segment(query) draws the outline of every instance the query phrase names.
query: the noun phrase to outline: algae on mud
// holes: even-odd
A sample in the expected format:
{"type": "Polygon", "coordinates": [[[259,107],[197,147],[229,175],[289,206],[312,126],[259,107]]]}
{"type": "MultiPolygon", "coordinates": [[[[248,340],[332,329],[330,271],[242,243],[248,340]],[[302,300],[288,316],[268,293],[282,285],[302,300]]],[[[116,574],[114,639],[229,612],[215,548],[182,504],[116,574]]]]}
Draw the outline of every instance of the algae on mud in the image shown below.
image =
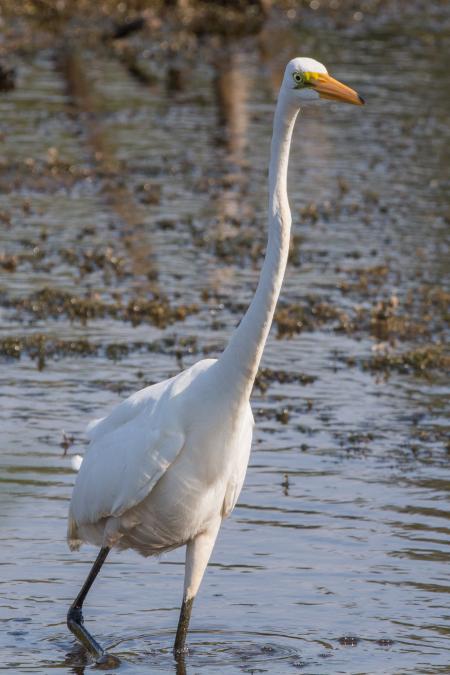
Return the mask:
{"type": "Polygon", "coordinates": [[[105,302],[99,294],[91,294],[81,297],[66,291],[45,287],[38,291],[20,299],[3,298],[3,307],[16,309],[19,315],[30,315],[38,319],[56,318],[64,316],[72,321],[78,320],[85,324],[91,319],[108,317],[122,321],[128,321],[135,326],[143,322],[150,323],[159,327],[163,328],[177,321],[182,321],[190,314],[199,312],[196,304],[171,307],[167,299],[163,297],[135,297],[125,302],[116,294],[115,302],[105,302]]]}
{"type": "MultiPolygon", "coordinates": [[[[241,316],[255,287],[265,243],[266,165],[275,86],[280,64],[303,48],[358,84],[370,102],[360,128],[328,107],[305,108],[301,134],[294,138],[290,186],[294,233],[282,305],[254,392],[256,431],[252,463],[236,515],[219,541],[201,599],[186,671],[216,673],[263,669],[282,674],[299,670],[338,672],[445,672],[448,667],[446,622],[448,546],[448,326],[449,316],[447,192],[442,178],[447,164],[449,91],[445,82],[443,4],[369,2],[367,11],[350,3],[287,4],[271,13],[259,34],[234,40],[223,36],[223,13],[214,36],[203,33],[152,2],[143,29],[111,41],[113,27],[140,16],[144,3],[57,3],[3,3],[2,9],[2,49],[16,70],[16,88],[0,94],[2,155],[0,159],[1,467],[0,507],[3,516],[2,653],[8,667],[65,673],[90,667],[68,638],[62,608],[75,591],[75,568],[91,563],[92,550],[75,560],[65,550],[64,535],[67,501],[74,475],[60,438],[75,439],[74,451],[82,446],[83,428],[95,410],[107,410],[127,393],[171,375],[205,354],[216,356],[241,316]],[[72,86],[59,59],[62,34],[70,39],[72,77],[82,77],[89,96],[72,86]],[[152,82],[129,74],[134,65],[156,77],[152,82]],[[147,313],[146,302],[163,304],[163,324],[153,303],[147,313]],[[143,299],[136,314],[128,303],[143,299]],[[175,316],[177,307],[198,308],[175,316]],[[7,4],[16,12],[6,18],[7,4]]],[[[125,554],[112,560],[98,590],[99,610],[107,638],[132,672],[175,671],[168,651],[176,613],[182,558],[176,554],[142,570],[143,585],[132,591],[139,561],[125,554]],[[119,597],[128,628],[114,621],[112,597],[119,597]]]]}

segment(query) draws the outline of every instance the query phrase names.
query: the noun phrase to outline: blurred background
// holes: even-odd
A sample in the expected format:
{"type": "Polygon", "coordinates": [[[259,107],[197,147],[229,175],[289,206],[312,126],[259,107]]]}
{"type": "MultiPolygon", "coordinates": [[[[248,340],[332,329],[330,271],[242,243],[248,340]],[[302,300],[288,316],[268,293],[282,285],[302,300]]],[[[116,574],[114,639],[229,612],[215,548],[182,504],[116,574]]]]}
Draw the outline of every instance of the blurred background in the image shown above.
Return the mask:
{"type": "MultiPolygon", "coordinates": [[[[78,456],[85,451],[85,424],[135,390],[172,375],[206,355],[218,356],[253,296],[265,251],[268,155],[275,100],[285,64],[293,56],[312,56],[367,99],[364,109],[324,101],[305,106],[294,133],[289,180],[293,233],[287,276],[253,396],[256,431],[247,480],[234,514],[225,522],[194,609],[186,673],[448,673],[449,531],[449,214],[448,209],[449,3],[413,0],[312,0],[308,2],[253,2],[2,0],[0,10],[0,493],[2,669],[15,673],[83,673],[93,666],[65,628],[65,614],[97,552],[90,545],[71,555],[65,544],[66,515],[78,456]]],[[[184,552],[180,549],[158,560],[140,558],[132,552],[112,555],[88,598],[85,615],[91,631],[122,660],[121,671],[176,673],[171,650],[181,600],[184,552]]]]}

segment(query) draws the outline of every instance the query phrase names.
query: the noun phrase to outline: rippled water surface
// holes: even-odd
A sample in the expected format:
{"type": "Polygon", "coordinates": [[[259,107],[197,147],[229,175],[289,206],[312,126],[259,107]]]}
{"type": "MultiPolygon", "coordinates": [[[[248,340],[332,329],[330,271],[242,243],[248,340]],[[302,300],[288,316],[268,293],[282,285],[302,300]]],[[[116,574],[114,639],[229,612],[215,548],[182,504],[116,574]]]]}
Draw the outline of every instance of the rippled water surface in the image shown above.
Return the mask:
{"type": "MultiPolygon", "coordinates": [[[[172,88],[161,76],[152,87],[138,83],[106,48],[74,51],[64,67],[52,46],[18,57],[18,88],[0,97],[0,132],[2,136],[1,251],[19,259],[15,269],[0,268],[2,338],[43,334],[53,340],[89,340],[91,354],[56,353],[41,358],[25,350],[19,360],[3,355],[0,372],[1,422],[0,668],[14,672],[81,673],[92,668],[66,628],[65,614],[97,552],[90,546],[71,554],[65,543],[66,515],[74,478],[71,457],[84,452],[84,425],[136,389],[169,376],[198,359],[221,350],[254,291],[264,249],[267,159],[275,95],[283,62],[300,51],[323,60],[334,74],[359,90],[369,102],[364,109],[322,103],[305,110],[294,135],[289,181],[295,244],[281,298],[286,305],[311,295],[346,309],[356,302],[368,307],[381,298],[378,286],[355,299],[341,288],[356,270],[386,265],[389,271],[382,290],[401,299],[424,285],[448,285],[449,244],[445,186],[448,140],[448,72],[442,57],[443,23],[432,12],[387,26],[351,31],[269,24],[256,39],[237,41],[201,56],[185,54],[179,86],[172,88]],[[83,321],[22,313],[15,302],[46,286],[107,301],[119,293],[124,300],[156,291],[165,294],[173,306],[196,303],[199,311],[163,328],[143,322],[137,325],[108,316],[83,321]],[[115,262],[81,270],[69,255],[108,249],[115,262]],[[304,212],[317,203],[318,216],[304,212]]],[[[232,517],[225,521],[194,608],[186,673],[449,673],[449,558],[448,381],[439,372],[420,377],[413,369],[379,374],[360,366],[379,342],[368,331],[341,331],[326,323],[278,340],[274,327],[262,364],[276,373],[311,376],[302,380],[275,376],[254,391],[253,404],[257,424],[247,481],[232,517]]],[[[127,552],[110,556],[85,605],[86,620],[95,635],[121,660],[120,672],[176,672],[171,650],[183,590],[183,550],[152,561],[127,552]]]]}

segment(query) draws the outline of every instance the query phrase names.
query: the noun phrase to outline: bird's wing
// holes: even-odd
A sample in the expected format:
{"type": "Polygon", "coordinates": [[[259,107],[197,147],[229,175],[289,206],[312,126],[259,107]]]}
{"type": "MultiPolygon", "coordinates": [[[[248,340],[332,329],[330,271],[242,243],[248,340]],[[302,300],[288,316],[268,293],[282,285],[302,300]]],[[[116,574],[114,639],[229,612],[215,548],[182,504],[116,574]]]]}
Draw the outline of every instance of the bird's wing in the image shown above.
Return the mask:
{"type": "Polygon", "coordinates": [[[99,419],[92,420],[88,425],[86,430],[86,434],[91,441],[96,441],[102,436],[110,433],[122,425],[136,418],[144,408],[150,413],[154,405],[158,400],[162,394],[170,385],[174,378],[172,378],[144,388],[133,394],[114,407],[108,415],[99,419]]]}
{"type": "Polygon", "coordinates": [[[103,518],[111,516],[118,517],[144,499],[178,455],[184,444],[184,436],[181,432],[152,427],[150,419],[145,408],[141,412],[125,424],[93,441],[86,452],[74,486],[71,505],[71,516],[79,526],[84,523],[94,523],[103,518]]]}
{"type": "Polygon", "coordinates": [[[104,435],[108,434],[137,417],[145,409],[149,416],[155,406],[177,381],[179,386],[186,388],[194,379],[206,371],[215,363],[217,359],[203,359],[186,370],[179,373],[173,377],[144,388],[133,394],[114,407],[108,415],[99,419],[92,420],[87,426],[86,433],[90,441],[96,441],[104,435]]]}
{"type": "Polygon", "coordinates": [[[108,415],[90,426],[89,435],[92,441],[84,456],[73,490],[69,521],[79,525],[93,523],[110,516],[119,517],[146,497],[181,451],[185,443],[184,433],[178,425],[179,417],[173,404],[198,376],[205,372],[216,362],[212,359],[205,359],[172,378],[143,389],[122,402],[108,415]]]}

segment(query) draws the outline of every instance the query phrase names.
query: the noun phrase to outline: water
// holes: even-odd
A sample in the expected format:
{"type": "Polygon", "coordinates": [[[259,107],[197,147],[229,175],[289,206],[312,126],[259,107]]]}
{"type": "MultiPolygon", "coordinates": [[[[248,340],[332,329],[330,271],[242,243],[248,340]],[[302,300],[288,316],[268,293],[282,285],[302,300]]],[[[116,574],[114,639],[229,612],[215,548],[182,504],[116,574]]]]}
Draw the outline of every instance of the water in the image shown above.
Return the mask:
{"type": "MultiPolygon", "coordinates": [[[[45,47],[20,58],[18,89],[0,98],[0,132],[3,136],[0,249],[18,257],[15,271],[0,268],[2,336],[23,337],[38,333],[67,342],[87,338],[93,350],[90,355],[56,352],[40,361],[24,352],[19,360],[3,357],[0,374],[1,418],[1,668],[13,672],[81,673],[93,669],[66,629],[65,614],[96,553],[90,546],[72,555],[65,545],[66,514],[74,478],[70,457],[84,451],[84,424],[129,393],[221,349],[255,288],[265,237],[266,166],[274,97],[283,63],[301,48],[327,63],[334,74],[361,91],[369,103],[364,109],[324,104],[305,110],[295,133],[289,179],[296,242],[281,299],[286,305],[311,295],[349,312],[395,294],[402,304],[409,291],[418,297],[424,287],[445,287],[449,247],[445,176],[449,93],[440,46],[445,33],[432,11],[425,16],[408,15],[407,22],[332,31],[309,16],[310,28],[272,23],[256,38],[189,55],[181,63],[181,91],[173,91],[164,80],[167,56],[148,62],[161,77],[152,88],[139,85],[106,49],[74,51],[89,84],[76,90],[70,107],[64,70],[55,64],[55,49],[45,47]],[[124,302],[153,290],[165,293],[173,305],[196,303],[200,311],[164,328],[103,317],[86,322],[36,317],[10,305],[45,285],[83,296],[88,290],[107,303],[118,293],[124,302]],[[355,273],[383,264],[389,269],[381,281],[343,293],[342,282],[355,282],[355,273]],[[82,268],[81,254],[108,249],[108,261],[82,268]],[[319,206],[317,220],[299,213],[314,202],[319,206]],[[71,440],[62,448],[63,431],[71,440]]],[[[448,387],[441,373],[374,373],[362,367],[378,342],[365,327],[345,332],[328,322],[279,341],[274,327],[262,364],[276,373],[305,373],[317,379],[304,385],[277,377],[252,397],[257,425],[247,481],[232,517],[225,521],[193,612],[187,673],[448,673],[449,528],[448,387]]],[[[130,552],[111,555],[86,602],[86,622],[101,642],[120,658],[122,672],[177,672],[171,653],[182,590],[183,550],[147,561],[130,552]]],[[[447,335],[432,310],[429,319],[435,342],[447,335]]]]}

